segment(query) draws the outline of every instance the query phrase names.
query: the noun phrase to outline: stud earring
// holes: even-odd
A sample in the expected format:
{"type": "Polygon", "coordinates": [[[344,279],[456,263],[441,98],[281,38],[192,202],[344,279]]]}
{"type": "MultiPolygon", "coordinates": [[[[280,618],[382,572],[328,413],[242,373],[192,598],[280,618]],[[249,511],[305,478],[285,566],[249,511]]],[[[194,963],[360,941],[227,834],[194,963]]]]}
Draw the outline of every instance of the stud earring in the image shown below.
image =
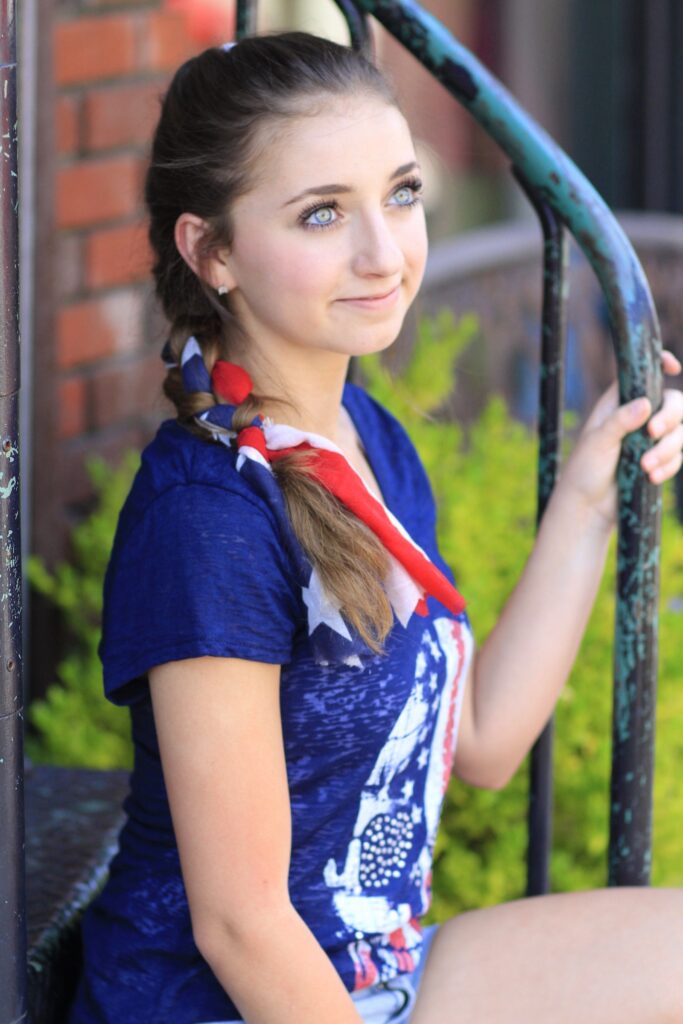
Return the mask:
{"type": "Polygon", "coordinates": [[[226,285],[222,284],[218,286],[217,290],[218,296],[222,296],[228,293],[228,289],[226,285]]]}

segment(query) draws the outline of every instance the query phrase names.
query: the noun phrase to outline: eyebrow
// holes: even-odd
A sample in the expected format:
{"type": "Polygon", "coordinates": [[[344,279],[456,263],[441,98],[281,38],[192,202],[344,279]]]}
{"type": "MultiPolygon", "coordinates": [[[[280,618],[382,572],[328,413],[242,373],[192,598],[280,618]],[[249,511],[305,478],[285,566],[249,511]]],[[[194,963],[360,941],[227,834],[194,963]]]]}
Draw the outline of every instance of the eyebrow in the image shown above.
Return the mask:
{"type": "MultiPolygon", "coordinates": [[[[353,188],[347,185],[337,184],[329,184],[325,185],[308,188],[287,201],[283,206],[288,206],[310,195],[323,196],[335,194],[354,192],[353,188]]],[[[415,160],[411,162],[401,165],[390,175],[389,180],[391,181],[415,169],[419,169],[419,165],[415,160]]]]}

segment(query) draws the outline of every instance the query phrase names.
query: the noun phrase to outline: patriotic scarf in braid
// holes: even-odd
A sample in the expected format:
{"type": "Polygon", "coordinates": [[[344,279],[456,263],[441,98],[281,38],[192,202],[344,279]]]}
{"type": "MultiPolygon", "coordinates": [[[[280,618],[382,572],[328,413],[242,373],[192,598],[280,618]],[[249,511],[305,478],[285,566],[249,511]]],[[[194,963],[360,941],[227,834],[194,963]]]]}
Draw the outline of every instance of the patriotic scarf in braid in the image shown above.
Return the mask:
{"type": "MultiPolygon", "coordinates": [[[[384,584],[387,596],[398,619],[405,628],[413,612],[427,615],[426,597],[432,595],[456,615],[466,607],[464,599],[418,545],[414,543],[397,519],[371,492],[340,449],[324,437],[271,421],[259,415],[246,427],[238,432],[231,426],[235,410],[252,391],[252,380],[243,368],[224,360],[217,360],[209,376],[197,339],[190,337],[184,346],[181,358],[182,378],[186,392],[216,392],[228,404],[217,404],[194,418],[201,426],[211,431],[213,438],[238,452],[236,467],[246,481],[268,504],[278,524],[285,546],[295,565],[308,613],[308,626],[318,663],[342,662],[361,666],[359,655],[368,652],[367,645],[352,627],[343,619],[338,602],[324,591],[319,577],[294,534],[281,489],[269,465],[296,450],[315,451],[318,455],[309,470],[316,480],[370,528],[383,543],[389,556],[390,569],[384,584]]],[[[175,367],[167,342],[162,354],[166,367],[175,367]]]]}

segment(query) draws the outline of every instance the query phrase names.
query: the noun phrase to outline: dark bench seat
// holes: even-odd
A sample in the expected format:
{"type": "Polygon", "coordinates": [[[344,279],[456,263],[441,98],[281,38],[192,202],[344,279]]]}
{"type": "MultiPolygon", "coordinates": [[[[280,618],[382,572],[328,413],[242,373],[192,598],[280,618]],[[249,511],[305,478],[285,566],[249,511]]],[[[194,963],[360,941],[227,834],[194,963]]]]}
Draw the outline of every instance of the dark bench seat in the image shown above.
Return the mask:
{"type": "Polygon", "coordinates": [[[28,1004],[30,1024],[63,1024],[67,1006],[74,992],[81,963],[79,920],[84,909],[105,882],[109,863],[117,849],[117,836],[124,819],[122,803],[128,789],[129,774],[125,771],[106,772],[48,766],[33,766],[27,770],[25,780],[26,820],[26,873],[28,952],[28,1004]]]}

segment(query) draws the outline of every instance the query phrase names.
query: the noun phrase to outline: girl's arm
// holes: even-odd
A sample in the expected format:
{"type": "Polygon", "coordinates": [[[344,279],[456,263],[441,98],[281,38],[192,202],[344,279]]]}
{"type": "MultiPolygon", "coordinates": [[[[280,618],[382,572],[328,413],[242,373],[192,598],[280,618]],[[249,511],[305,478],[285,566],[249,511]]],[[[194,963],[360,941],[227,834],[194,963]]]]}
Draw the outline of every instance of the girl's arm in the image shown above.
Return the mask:
{"type": "Polygon", "coordinates": [[[152,669],[149,674],[154,714],[166,784],[196,945],[249,1024],[319,1024],[323,1006],[326,1024],[358,1024],[360,1018],[349,995],[324,951],[289,901],[288,880],[291,837],[290,807],[281,728],[279,698],[280,666],[235,659],[205,657],[168,663],[152,669]]]}
{"type": "MultiPolygon", "coordinates": [[[[454,773],[474,785],[499,788],[509,780],[548,720],[575,659],[597,592],[616,515],[616,468],[623,436],[645,424],[651,411],[646,399],[619,406],[615,384],[601,398],[587,422],[547,506],[531,556],[494,629],[474,659],[465,693],[454,773]]],[[[673,475],[681,466],[683,395],[679,390],[667,390],[661,410],[650,421],[648,430],[659,442],[642,458],[642,467],[657,484],[673,475]]],[[[667,351],[663,355],[665,371],[680,372],[681,364],[667,351]]]]}

